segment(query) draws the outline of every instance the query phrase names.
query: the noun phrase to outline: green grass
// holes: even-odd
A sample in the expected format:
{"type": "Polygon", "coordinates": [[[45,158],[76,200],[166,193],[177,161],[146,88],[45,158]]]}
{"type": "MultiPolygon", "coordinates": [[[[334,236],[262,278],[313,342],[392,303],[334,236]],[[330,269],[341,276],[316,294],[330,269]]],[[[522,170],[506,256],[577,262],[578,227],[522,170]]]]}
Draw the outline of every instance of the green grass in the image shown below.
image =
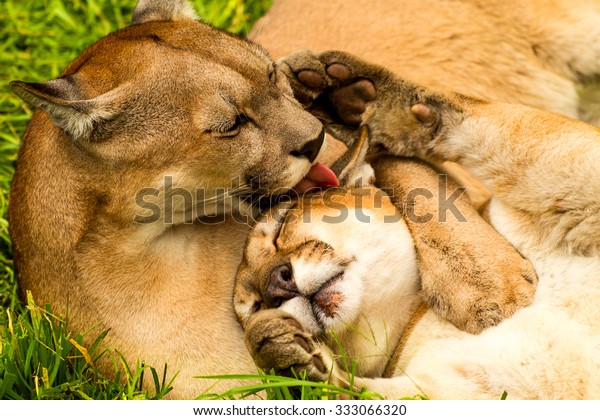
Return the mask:
{"type": "Polygon", "coordinates": [[[272,400],[334,400],[341,399],[364,400],[383,399],[383,397],[375,393],[370,392],[365,389],[359,391],[355,391],[326,383],[316,383],[305,379],[302,375],[292,378],[266,374],[252,375],[227,375],[203,377],[206,378],[224,380],[233,380],[238,379],[252,381],[254,384],[231,389],[221,394],[211,394],[207,393],[201,396],[205,399],[242,399],[255,396],[272,400]]]}
{"type": "Polygon", "coordinates": [[[15,317],[9,309],[6,313],[6,323],[1,334],[2,352],[0,356],[0,399],[160,399],[170,391],[172,379],[168,379],[166,366],[161,377],[155,368],[139,365],[132,371],[118,352],[110,353],[102,348],[102,341],[107,332],[96,335],[92,345],[87,348],[83,346],[83,337],[93,331],[75,335],[68,331],[63,320],[52,315],[48,308],[37,307],[29,295],[27,307],[20,309],[21,314],[15,317]],[[97,362],[102,357],[111,357],[115,366],[116,378],[108,378],[101,373],[97,367],[97,362]],[[154,388],[141,389],[146,374],[152,374],[154,388]]]}
{"type": "MultiPolygon", "coordinates": [[[[55,317],[48,308],[40,308],[31,300],[24,304],[18,300],[7,216],[9,191],[20,142],[33,110],[12,93],[7,85],[11,80],[42,81],[54,78],[89,45],[110,32],[128,25],[136,0],[1,0],[0,5],[0,303],[2,307],[0,314],[0,399],[144,399],[161,398],[169,392],[174,372],[167,372],[164,367],[152,368],[141,364],[130,370],[118,353],[103,350],[102,341],[107,332],[92,330],[75,335],[67,330],[65,320],[55,317]],[[115,368],[115,378],[107,378],[95,367],[100,357],[111,358],[115,368]],[[144,377],[150,375],[153,385],[148,391],[140,389],[144,377]],[[94,344],[87,348],[82,346],[84,334],[91,337],[94,344]]],[[[205,21],[239,34],[247,33],[256,19],[266,11],[272,0],[194,0],[194,4],[198,13],[205,21]]]]}

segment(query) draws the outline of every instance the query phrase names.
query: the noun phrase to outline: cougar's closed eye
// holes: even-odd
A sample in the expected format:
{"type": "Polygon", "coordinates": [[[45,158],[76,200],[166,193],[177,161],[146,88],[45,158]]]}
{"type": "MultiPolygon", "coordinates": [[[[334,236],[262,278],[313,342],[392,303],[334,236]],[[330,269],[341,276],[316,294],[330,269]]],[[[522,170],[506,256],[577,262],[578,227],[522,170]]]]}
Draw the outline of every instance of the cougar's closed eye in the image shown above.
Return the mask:
{"type": "Polygon", "coordinates": [[[247,123],[251,122],[250,118],[243,114],[239,114],[236,118],[227,122],[218,125],[214,127],[210,130],[213,135],[217,137],[232,137],[238,135],[242,127],[247,123]]]}

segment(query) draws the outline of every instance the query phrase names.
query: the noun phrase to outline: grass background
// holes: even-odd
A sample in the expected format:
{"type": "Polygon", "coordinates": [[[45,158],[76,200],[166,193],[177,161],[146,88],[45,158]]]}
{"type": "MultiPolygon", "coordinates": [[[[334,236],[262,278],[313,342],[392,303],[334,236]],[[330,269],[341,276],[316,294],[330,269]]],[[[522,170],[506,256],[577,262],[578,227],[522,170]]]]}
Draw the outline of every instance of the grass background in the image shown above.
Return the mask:
{"type": "MultiPolygon", "coordinates": [[[[94,360],[106,356],[101,344],[104,333],[92,331],[72,334],[67,331],[63,321],[54,317],[47,308],[40,308],[32,301],[20,302],[17,296],[17,287],[12,259],[7,214],[9,192],[20,142],[33,110],[9,90],[8,83],[12,80],[19,80],[40,82],[54,78],[88,46],[110,32],[128,25],[136,0],[1,0],[0,5],[0,303],[2,307],[0,314],[0,399],[95,398],[162,398],[169,390],[171,377],[161,368],[156,370],[140,365],[133,370],[123,364],[118,354],[112,355],[118,380],[106,378],[94,368],[94,360]],[[155,386],[148,392],[140,388],[143,375],[151,375],[155,386]],[[95,346],[82,347],[82,334],[96,334],[95,346]]],[[[246,34],[256,19],[266,12],[272,0],[192,0],[199,17],[217,26],[239,34],[246,34]]],[[[277,391],[271,397],[286,397],[277,391]]],[[[232,392],[231,397],[244,394],[232,392]]]]}

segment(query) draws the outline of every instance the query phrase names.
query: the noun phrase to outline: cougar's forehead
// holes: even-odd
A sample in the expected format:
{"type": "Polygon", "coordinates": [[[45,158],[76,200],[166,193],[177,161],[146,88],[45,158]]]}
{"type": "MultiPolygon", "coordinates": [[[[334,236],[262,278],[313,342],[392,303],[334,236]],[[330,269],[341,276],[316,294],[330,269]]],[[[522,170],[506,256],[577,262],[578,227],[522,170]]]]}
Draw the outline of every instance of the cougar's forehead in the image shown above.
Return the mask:
{"type": "Polygon", "coordinates": [[[337,244],[352,240],[360,240],[360,232],[369,231],[371,225],[398,221],[401,218],[396,207],[392,203],[390,199],[383,191],[373,187],[351,189],[331,189],[315,195],[306,197],[286,214],[285,222],[277,239],[278,244],[282,247],[291,246],[308,238],[321,240],[339,248],[337,244]]]}
{"type": "Polygon", "coordinates": [[[323,241],[336,247],[336,244],[351,240],[359,239],[361,233],[370,230],[369,225],[395,223],[401,219],[400,214],[387,195],[381,190],[371,187],[351,190],[341,189],[332,189],[304,197],[292,203],[282,204],[274,208],[259,221],[251,232],[247,247],[248,261],[256,263],[266,256],[296,248],[300,244],[313,240],[323,241]]]}
{"type": "MultiPolygon", "coordinates": [[[[145,73],[154,71],[169,72],[193,73],[194,67],[199,71],[205,62],[231,69],[249,80],[267,81],[273,64],[266,51],[256,44],[197,21],[177,21],[175,22],[153,22],[131,26],[110,34],[90,47],[64,71],[63,76],[79,73],[84,79],[88,88],[94,90],[89,94],[96,95],[114,88],[133,79],[143,78],[145,73]]],[[[177,74],[173,74],[173,84],[177,83],[177,74]]]]}

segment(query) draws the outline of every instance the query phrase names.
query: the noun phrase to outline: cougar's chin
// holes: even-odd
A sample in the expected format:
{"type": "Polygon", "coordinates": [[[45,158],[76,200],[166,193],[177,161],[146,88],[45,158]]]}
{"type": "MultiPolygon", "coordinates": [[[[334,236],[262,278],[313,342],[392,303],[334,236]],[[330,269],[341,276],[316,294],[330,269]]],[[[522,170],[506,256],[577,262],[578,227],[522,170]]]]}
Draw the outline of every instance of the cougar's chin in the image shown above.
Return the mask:
{"type": "Polygon", "coordinates": [[[343,272],[330,279],[312,296],[311,301],[312,309],[316,319],[322,325],[326,324],[334,319],[339,313],[345,300],[345,295],[340,289],[339,285],[343,280],[343,272]]]}

